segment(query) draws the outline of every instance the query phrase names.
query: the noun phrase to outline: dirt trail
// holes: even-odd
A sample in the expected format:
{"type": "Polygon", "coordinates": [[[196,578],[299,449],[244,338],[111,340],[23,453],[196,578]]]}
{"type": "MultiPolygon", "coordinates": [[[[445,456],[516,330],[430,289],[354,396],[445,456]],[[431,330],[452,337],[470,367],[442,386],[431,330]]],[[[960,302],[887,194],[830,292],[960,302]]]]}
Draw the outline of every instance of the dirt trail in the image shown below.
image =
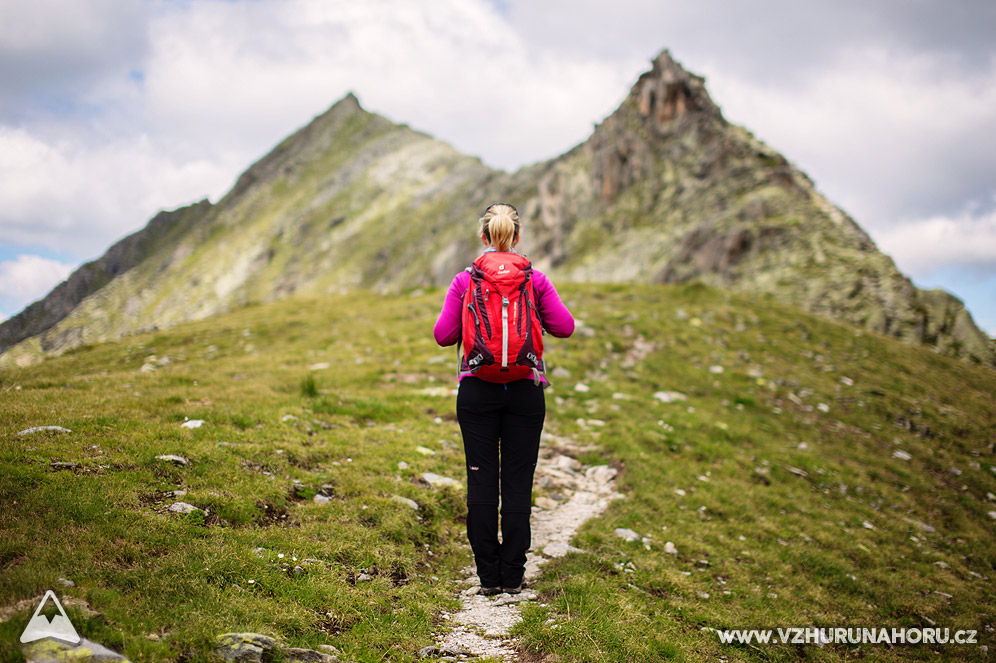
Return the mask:
{"type": "MultiPolygon", "coordinates": [[[[551,495],[559,495],[559,502],[542,497],[532,512],[532,552],[527,554],[526,581],[538,576],[542,566],[550,557],[559,557],[574,549],[568,543],[583,522],[602,513],[611,500],[622,497],[615,489],[615,470],[605,465],[584,468],[574,457],[597,447],[581,445],[570,439],[544,432],[536,474],[536,485],[551,495]]],[[[536,595],[528,588],[518,595],[500,594],[491,598],[479,595],[475,567],[466,568],[467,576],[465,582],[471,586],[460,593],[461,609],[449,617],[448,625],[453,628],[437,638],[435,654],[464,659],[471,657],[493,657],[506,661],[516,661],[519,655],[514,640],[509,635],[510,630],[521,618],[518,603],[536,600],[536,595]]]]}

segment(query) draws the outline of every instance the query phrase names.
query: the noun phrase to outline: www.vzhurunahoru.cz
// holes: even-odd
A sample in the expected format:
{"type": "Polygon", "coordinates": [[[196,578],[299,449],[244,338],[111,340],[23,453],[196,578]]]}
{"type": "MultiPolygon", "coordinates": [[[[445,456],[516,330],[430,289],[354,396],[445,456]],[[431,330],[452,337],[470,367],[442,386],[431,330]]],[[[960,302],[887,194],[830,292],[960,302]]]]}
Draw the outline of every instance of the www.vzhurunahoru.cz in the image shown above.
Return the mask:
{"type": "Polygon", "coordinates": [[[952,629],[945,627],[905,628],[839,628],[791,627],[789,628],[740,630],[734,629],[707,629],[715,632],[722,643],[759,644],[814,644],[820,646],[828,644],[882,644],[886,645],[909,644],[977,644],[977,630],[952,629]]]}

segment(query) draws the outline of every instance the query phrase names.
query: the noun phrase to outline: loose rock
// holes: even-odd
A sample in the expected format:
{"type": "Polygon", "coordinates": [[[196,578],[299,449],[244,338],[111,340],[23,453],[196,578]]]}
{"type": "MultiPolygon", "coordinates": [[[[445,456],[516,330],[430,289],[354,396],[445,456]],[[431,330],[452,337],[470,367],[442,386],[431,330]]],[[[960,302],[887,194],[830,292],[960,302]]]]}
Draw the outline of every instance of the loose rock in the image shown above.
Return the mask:
{"type": "Polygon", "coordinates": [[[169,506],[169,511],[184,514],[188,514],[197,511],[201,511],[201,509],[195,506],[185,502],[177,502],[169,506]]]}
{"type": "Polygon", "coordinates": [[[156,458],[158,460],[162,460],[174,463],[178,465],[185,466],[189,466],[189,461],[184,457],[179,455],[169,454],[157,455],[156,458]]]}
{"type": "Polygon", "coordinates": [[[638,541],[641,539],[640,535],[631,529],[625,528],[616,528],[614,531],[615,535],[628,541],[638,541]]]}
{"type": "Polygon", "coordinates": [[[229,633],[218,636],[215,651],[220,657],[232,663],[262,663],[272,657],[272,652],[276,644],[274,639],[265,635],[254,633],[229,633]]]}
{"type": "Polygon", "coordinates": [[[542,552],[545,556],[554,558],[561,557],[571,552],[581,552],[581,550],[564,542],[556,542],[545,546],[542,550],[542,552]]]}
{"type": "Polygon", "coordinates": [[[72,432],[71,430],[60,426],[49,425],[47,426],[40,426],[28,428],[18,432],[17,435],[23,435],[32,434],[37,432],[48,431],[64,432],[68,433],[72,432]]]}
{"type": "Polygon", "coordinates": [[[26,663],[127,663],[128,659],[118,653],[85,638],[81,638],[78,643],[72,644],[52,638],[44,638],[22,646],[22,650],[26,663]]]}
{"type": "Polygon", "coordinates": [[[190,429],[197,428],[201,427],[205,422],[204,420],[195,419],[189,420],[181,424],[181,427],[190,428],[190,429]]]}
{"type": "Polygon", "coordinates": [[[588,468],[585,473],[585,476],[596,481],[601,484],[608,484],[618,473],[616,469],[606,465],[599,465],[588,468]]]}
{"type": "Polygon", "coordinates": [[[399,495],[393,495],[391,499],[396,502],[404,505],[415,511],[419,510],[419,504],[413,500],[404,497],[399,495]]]}
{"type": "Polygon", "coordinates": [[[298,648],[288,648],[283,658],[284,663],[336,663],[340,660],[335,656],[310,649],[298,648]]]}
{"type": "Polygon", "coordinates": [[[441,486],[447,486],[462,487],[461,483],[451,478],[442,476],[431,472],[426,472],[421,475],[423,480],[432,486],[436,487],[441,486]]]}

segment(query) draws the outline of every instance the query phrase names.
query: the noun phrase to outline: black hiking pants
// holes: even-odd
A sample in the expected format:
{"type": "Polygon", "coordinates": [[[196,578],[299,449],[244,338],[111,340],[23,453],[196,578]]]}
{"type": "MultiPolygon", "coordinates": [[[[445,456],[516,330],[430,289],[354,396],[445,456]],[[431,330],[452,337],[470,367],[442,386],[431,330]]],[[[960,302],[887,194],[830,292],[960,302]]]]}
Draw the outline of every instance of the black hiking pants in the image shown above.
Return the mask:
{"type": "Polygon", "coordinates": [[[537,461],[541,433],[545,416],[544,389],[529,379],[516,380],[506,384],[487,382],[475,377],[465,377],[460,382],[457,399],[457,414],[463,439],[467,465],[468,485],[468,507],[467,530],[482,587],[516,587],[522,582],[527,554],[531,541],[530,519],[533,477],[537,461]],[[498,538],[499,500],[501,505],[501,543],[498,538]]]}

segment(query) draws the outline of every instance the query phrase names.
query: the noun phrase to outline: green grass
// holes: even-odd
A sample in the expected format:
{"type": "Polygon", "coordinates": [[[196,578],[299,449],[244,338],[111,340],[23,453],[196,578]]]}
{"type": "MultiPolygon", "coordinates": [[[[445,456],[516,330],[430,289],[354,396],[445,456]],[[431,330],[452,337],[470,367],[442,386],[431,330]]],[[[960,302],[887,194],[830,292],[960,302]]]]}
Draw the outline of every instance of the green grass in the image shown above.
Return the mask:
{"type": "MultiPolygon", "coordinates": [[[[996,565],[994,451],[996,372],[780,305],[699,286],[562,286],[560,291],[583,326],[569,341],[546,338],[549,363],[571,371],[548,391],[547,430],[601,445],[581,460],[613,464],[626,499],[614,502],[606,515],[585,525],[573,543],[585,551],[549,563],[517,634],[530,657],[551,661],[843,660],[984,660],[979,646],[723,645],[708,628],[937,626],[978,630],[980,643],[993,647],[994,600],[990,585],[996,565]],[[649,547],[614,537],[617,526],[651,537],[649,547]],[[663,404],[652,396],[658,390],[683,392],[688,400],[663,404]],[[929,533],[904,517],[936,528],[929,533]]],[[[431,489],[417,479],[424,470],[463,479],[463,463],[453,398],[427,395],[426,387],[453,387],[454,352],[436,347],[430,333],[444,292],[435,290],[388,297],[362,292],[326,298],[295,297],[112,343],[84,347],[31,367],[0,372],[0,609],[49,589],[86,600],[98,615],[67,609],[80,633],[141,661],[206,660],[217,633],[256,630],[296,647],[333,644],[357,661],[412,661],[431,640],[442,612],[455,610],[455,583],[466,563],[463,493],[431,489]],[[206,516],[178,516],[165,509],[179,499],[207,510],[206,516]],[[35,425],[63,425],[73,433],[14,434],[35,425]],[[189,458],[188,468],[154,459],[162,453],[189,458]],[[420,503],[418,513],[398,506],[394,494],[420,503]],[[54,470],[51,462],[77,462],[75,470],[54,470]],[[184,419],[204,419],[201,428],[181,428],[184,419]],[[306,559],[314,560],[300,576],[291,569],[306,559]],[[354,583],[362,571],[374,580],[354,583]]],[[[0,661],[21,661],[16,643],[33,607],[0,624],[0,661]]]]}

